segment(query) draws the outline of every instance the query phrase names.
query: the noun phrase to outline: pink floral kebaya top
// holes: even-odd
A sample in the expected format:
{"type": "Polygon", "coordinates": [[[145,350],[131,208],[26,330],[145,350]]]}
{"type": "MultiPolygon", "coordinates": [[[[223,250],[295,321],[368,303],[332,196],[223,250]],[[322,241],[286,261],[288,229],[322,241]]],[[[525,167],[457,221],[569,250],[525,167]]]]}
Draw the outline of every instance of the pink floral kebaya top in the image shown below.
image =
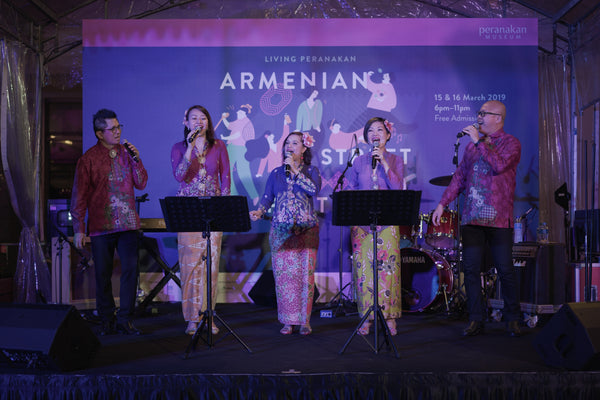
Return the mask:
{"type": "Polygon", "coordinates": [[[489,139],[481,139],[476,145],[471,142],[467,147],[460,163],[449,185],[444,192],[440,203],[445,207],[459,195],[463,191],[465,195],[461,224],[468,224],[500,228],[513,228],[513,211],[516,180],[516,171],[521,155],[521,144],[517,138],[506,133],[502,129],[488,136],[489,139]]]}
{"type": "Polygon", "coordinates": [[[109,150],[99,142],[84,153],[77,163],[71,203],[71,211],[74,233],[85,233],[85,222],[86,210],[88,215],[88,230],[90,236],[139,229],[140,225],[139,217],[136,211],[134,188],[141,190],[145,188],[148,178],[147,172],[141,160],[137,162],[133,161],[123,146],[118,145],[109,150]]]}
{"type": "Polygon", "coordinates": [[[192,151],[191,159],[187,161],[184,156],[186,148],[183,142],[178,142],[172,147],[171,156],[171,162],[175,179],[180,183],[177,196],[197,197],[198,196],[212,196],[229,195],[231,178],[229,159],[225,143],[221,140],[215,139],[213,146],[209,148],[205,148],[202,152],[195,148],[192,151]]]}

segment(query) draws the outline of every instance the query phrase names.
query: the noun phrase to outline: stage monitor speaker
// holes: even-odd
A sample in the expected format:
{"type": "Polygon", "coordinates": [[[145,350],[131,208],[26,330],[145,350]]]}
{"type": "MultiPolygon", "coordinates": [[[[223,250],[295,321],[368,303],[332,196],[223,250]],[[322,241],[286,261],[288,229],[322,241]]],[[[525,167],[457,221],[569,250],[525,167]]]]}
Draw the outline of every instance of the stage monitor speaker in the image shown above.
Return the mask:
{"type": "Polygon", "coordinates": [[[541,305],[561,305],[570,300],[569,292],[570,292],[568,276],[566,249],[564,244],[555,243],[543,244],[527,242],[513,244],[513,262],[516,268],[518,282],[520,289],[520,302],[541,305]]]}
{"type": "Polygon", "coordinates": [[[98,339],[73,306],[67,305],[0,304],[0,360],[12,366],[29,368],[56,369],[63,371],[68,371],[82,369],[88,365],[93,355],[101,345],[98,339]]]}
{"type": "MultiPolygon", "coordinates": [[[[256,305],[266,306],[275,308],[277,307],[276,292],[273,272],[270,268],[269,270],[264,270],[260,277],[249,292],[249,296],[256,305]]],[[[315,304],[320,294],[317,287],[315,284],[314,291],[313,301],[315,304]]]]}
{"type": "Polygon", "coordinates": [[[534,340],[534,345],[538,353],[546,363],[551,366],[573,370],[599,369],[600,365],[600,303],[565,303],[559,310],[546,324],[534,340]]]}

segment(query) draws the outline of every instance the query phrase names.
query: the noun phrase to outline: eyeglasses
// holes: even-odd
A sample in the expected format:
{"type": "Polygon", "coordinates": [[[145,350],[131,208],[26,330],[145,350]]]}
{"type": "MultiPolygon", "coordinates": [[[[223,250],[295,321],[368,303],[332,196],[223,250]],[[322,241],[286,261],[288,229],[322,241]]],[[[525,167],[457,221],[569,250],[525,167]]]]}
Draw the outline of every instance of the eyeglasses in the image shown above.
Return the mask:
{"type": "Polygon", "coordinates": [[[120,124],[110,128],[106,128],[102,130],[106,131],[110,131],[114,134],[116,134],[118,130],[119,131],[123,129],[124,125],[120,124]]]}
{"type": "Polygon", "coordinates": [[[484,111],[478,111],[477,114],[477,116],[482,117],[482,118],[486,116],[487,115],[494,115],[501,116],[501,114],[497,113],[490,112],[484,111]]]}
{"type": "Polygon", "coordinates": [[[114,134],[116,134],[118,130],[119,131],[123,129],[124,125],[120,124],[110,128],[106,128],[102,130],[106,131],[110,131],[114,134]]]}

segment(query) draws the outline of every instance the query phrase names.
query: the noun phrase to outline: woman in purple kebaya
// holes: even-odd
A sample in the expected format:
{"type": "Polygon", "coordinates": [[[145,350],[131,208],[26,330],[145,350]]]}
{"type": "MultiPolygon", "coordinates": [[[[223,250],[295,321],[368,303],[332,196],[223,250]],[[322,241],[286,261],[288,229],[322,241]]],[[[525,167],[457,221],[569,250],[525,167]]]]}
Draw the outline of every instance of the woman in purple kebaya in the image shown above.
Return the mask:
{"type": "MultiPolygon", "coordinates": [[[[404,174],[403,159],[386,151],[386,144],[391,138],[392,126],[386,119],[375,117],[369,120],[364,127],[363,134],[365,142],[372,146],[372,152],[357,157],[353,164],[348,177],[350,189],[357,190],[399,190],[404,189],[404,174]]],[[[395,319],[401,316],[402,306],[401,302],[400,239],[399,226],[377,226],[378,236],[377,255],[378,265],[378,301],[391,335],[397,335],[395,319]]],[[[353,273],[354,285],[359,314],[362,318],[374,304],[373,290],[373,235],[369,226],[356,226],[351,228],[351,238],[354,264],[353,273]]],[[[359,329],[358,333],[362,335],[368,335],[374,316],[372,312],[359,329]]]]}
{"type": "Polygon", "coordinates": [[[300,326],[299,333],[303,335],[311,334],[310,318],[312,310],[314,289],[314,278],[319,240],[319,228],[314,200],[321,188],[321,176],[317,167],[311,165],[311,147],[315,144],[312,137],[309,133],[291,132],[284,141],[282,156],[284,165],[274,169],[269,175],[264,194],[260,200],[258,209],[249,213],[253,221],[260,220],[273,205],[273,212],[269,240],[272,256],[272,265],[276,289],[278,319],[284,325],[280,332],[285,335],[293,333],[295,326],[300,326]]]}
{"type": "MultiPolygon", "coordinates": [[[[199,197],[204,196],[221,196],[230,195],[230,184],[231,180],[229,159],[225,143],[215,137],[212,121],[208,112],[203,106],[196,105],[189,108],[185,113],[183,139],[172,146],[171,160],[174,177],[179,183],[177,196],[199,197]]],[[[192,335],[196,332],[200,318],[200,312],[207,310],[206,262],[203,258],[207,252],[206,240],[201,232],[178,232],[178,251],[182,285],[182,308],[184,319],[189,322],[185,333],[192,335]]],[[[220,253],[223,232],[212,232],[210,236],[211,248],[211,306],[213,309],[216,303],[220,253]]],[[[212,323],[212,333],[218,333],[218,327],[212,323]]]]}

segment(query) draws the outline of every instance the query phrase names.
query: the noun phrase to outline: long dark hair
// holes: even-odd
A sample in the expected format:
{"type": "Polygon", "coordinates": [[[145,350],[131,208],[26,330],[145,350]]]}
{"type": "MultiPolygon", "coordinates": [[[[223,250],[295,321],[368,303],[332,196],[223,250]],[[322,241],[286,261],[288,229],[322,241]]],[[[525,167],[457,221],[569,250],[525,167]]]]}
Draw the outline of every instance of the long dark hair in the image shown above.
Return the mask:
{"type": "MultiPolygon", "coordinates": [[[[188,121],[189,119],[189,114],[194,108],[200,111],[206,116],[208,121],[208,125],[206,131],[206,139],[208,143],[208,147],[212,147],[215,141],[215,136],[214,129],[211,117],[209,113],[206,108],[200,105],[194,105],[186,110],[185,115],[185,120],[188,121]]],[[[186,148],[188,145],[187,137],[191,131],[187,126],[184,126],[184,137],[183,141],[186,148]]]]}
{"type": "Polygon", "coordinates": [[[385,119],[381,117],[374,117],[370,119],[369,119],[365,125],[363,132],[363,136],[366,144],[367,142],[368,144],[368,131],[371,126],[374,122],[380,122],[383,124],[384,128],[389,135],[390,133],[390,138],[387,140],[391,139],[391,133],[385,123],[385,119]]]}
{"type": "Polygon", "coordinates": [[[312,156],[311,148],[307,147],[304,143],[303,138],[303,133],[298,131],[294,131],[294,132],[289,133],[285,139],[284,142],[282,149],[282,161],[285,160],[286,155],[285,148],[285,144],[290,136],[293,135],[297,135],[299,136],[303,146],[304,146],[306,150],[303,154],[303,160],[305,165],[309,165],[311,164],[312,156]]]}

